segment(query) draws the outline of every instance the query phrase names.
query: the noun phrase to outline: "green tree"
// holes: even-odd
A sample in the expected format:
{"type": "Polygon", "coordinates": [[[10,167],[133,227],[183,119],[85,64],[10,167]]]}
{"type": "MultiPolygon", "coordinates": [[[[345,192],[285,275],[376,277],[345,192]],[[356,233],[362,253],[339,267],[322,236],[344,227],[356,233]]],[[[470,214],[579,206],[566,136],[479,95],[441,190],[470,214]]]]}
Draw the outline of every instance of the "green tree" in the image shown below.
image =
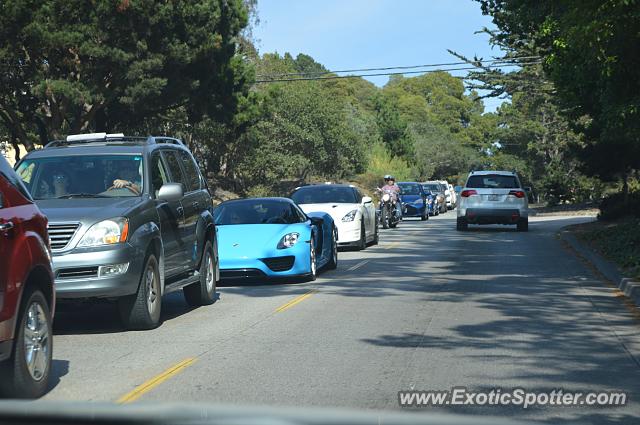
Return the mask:
{"type": "Polygon", "coordinates": [[[514,0],[479,0],[484,13],[491,15],[499,29],[496,40],[515,49],[521,46],[534,46],[544,58],[544,68],[555,85],[560,106],[576,129],[584,135],[584,143],[576,146],[576,150],[589,174],[606,179],[622,177],[624,182],[633,169],[640,169],[640,69],[637,65],[637,59],[640,55],[640,6],[637,0],[565,0],[560,2],[553,0],[532,1],[514,0]]]}
{"type": "Polygon", "coordinates": [[[387,150],[394,156],[402,157],[409,160],[413,154],[413,141],[408,130],[407,122],[401,117],[396,99],[382,94],[377,94],[374,100],[374,105],[378,127],[382,140],[386,146],[387,150]]]}
{"type": "Polygon", "coordinates": [[[64,134],[95,130],[115,131],[135,126],[145,119],[182,106],[189,123],[194,124],[207,115],[221,122],[232,122],[240,99],[247,92],[252,76],[251,70],[236,52],[238,36],[247,23],[247,12],[241,0],[212,0],[196,2],[115,1],[47,0],[41,1],[18,0],[0,3],[0,60],[4,69],[0,78],[0,118],[12,137],[28,149],[64,134]]]}
{"type": "MultiPolygon", "coordinates": [[[[265,84],[256,86],[260,101],[258,117],[238,141],[243,156],[237,168],[238,176],[245,190],[258,185],[262,191],[272,189],[282,180],[303,181],[311,177],[320,177],[332,180],[344,178],[364,171],[366,143],[374,141],[378,136],[374,118],[349,96],[339,94],[324,82],[312,81],[300,81],[265,84]]],[[[303,69],[320,70],[325,69],[308,56],[300,55],[295,59],[290,55],[265,54],[257,61],[258,75],[290,74],[299,72],[303,69]]]]}

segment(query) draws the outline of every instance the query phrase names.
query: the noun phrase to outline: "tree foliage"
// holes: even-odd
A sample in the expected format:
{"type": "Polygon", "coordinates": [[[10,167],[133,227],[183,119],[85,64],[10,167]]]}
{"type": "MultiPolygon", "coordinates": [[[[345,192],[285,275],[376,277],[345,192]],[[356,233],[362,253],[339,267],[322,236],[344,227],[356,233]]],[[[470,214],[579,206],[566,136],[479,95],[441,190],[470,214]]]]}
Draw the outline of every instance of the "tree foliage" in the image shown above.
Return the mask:
{"type": "Polygon", "coordinates": [[[247,23],[247,12],[241,0],[212,0],[197,2],[157,2],[149,0],[139,1],[24,0],[0,3],[0,60],[3,70],[0,80],[0,119],[14,141],[32,150],[34,143],[42,143],[67,133],[108,130],[113,131],[134,126],[145,119],[182,106],[189,122],[196,123],[207,115],[221,122],[231,122],[234,118],[240,97],[245,94],[252,77],[251,70],[236,53],[237,36],[247,23]]]}
{"type": "Polygon", "coordinates": [[[544,58],[544,67],[556,90],[555,95],[564,114],[568,116],[573,127],[584,136],[584,143],[574,147],[587,173],[606,179],[627,176],[634,169],[640,168],[640,70],[637,59],[640,55],[640,3],[636,0],[565,0],[561,1],[549,0],[534,1],[514,0],[479,0],[484,13],[491,15],[499,29],[495,36],[498,42],[515,50],[533,46],[544,58]]]}

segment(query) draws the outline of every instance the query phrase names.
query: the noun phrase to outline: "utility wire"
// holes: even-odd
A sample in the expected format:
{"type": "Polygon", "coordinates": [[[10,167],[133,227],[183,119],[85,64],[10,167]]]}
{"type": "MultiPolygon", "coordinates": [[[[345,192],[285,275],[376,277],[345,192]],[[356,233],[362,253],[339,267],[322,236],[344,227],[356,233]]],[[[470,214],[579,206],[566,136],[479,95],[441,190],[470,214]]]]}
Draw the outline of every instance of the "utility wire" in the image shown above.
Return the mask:
{"type": "Polygon", "coordinates": [[[487,63],[490,64],[495,64],[502,63],[507,64],[516,63],[517,60],[523,60],[528,61],[541,59],[540,56],[522,56],[520,57],[504,58],[500,59],[484,60],[465,62],[456,62],[433,64],[388,67],[370,68],[355,69],[345,70],[329,71],[309,72],[289,73],[270,75],[257,75],[256,78],[278,78],[294,76],[316,76],[330,74],[358,72],[385,71],[399,69],[431,68],[436,67],[451,66],[466,65],[470,63],[479,64],[487,63]]]}
{"type": "MultiPolygon", "coordinates": [[[[383,76],[414,74],[419,74],[439,72],[459,71],[468,70],[477,70],[479,67],[461,67],[457,68],[448,68],[427,70],[396,72],[375,73],[371,74],[347,75],[335,75],[323,77],[312,77],[290,78],[277,78],[262,80],[256,80],[255,83],[258,84],[282,82],[307,81],[332,80],[338,79],[383,76]]],[[[518,67],[532,65],[536,65],[542,63],[541,61],[533,61],[516,64],[492,65],[483,66],[484,69],[502,68],[509,67],[518,67]]],[[[455,78],[468,79],[468,77],[464,77],[454,76],[455,78]]]]}

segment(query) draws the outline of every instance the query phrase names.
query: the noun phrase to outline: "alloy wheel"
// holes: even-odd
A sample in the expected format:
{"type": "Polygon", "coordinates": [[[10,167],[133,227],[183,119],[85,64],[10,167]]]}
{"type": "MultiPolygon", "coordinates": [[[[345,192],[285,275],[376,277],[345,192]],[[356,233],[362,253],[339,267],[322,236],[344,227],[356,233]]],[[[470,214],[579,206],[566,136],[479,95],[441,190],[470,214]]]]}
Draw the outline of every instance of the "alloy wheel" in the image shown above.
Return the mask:
{"type": "Polygon", "coordinates": [[[147,310],[152,317],[157,307],[158,299],[158,294],[156,282],[157,280],[153,266],[148,266],[145,275],[145,284],[147,292],[147,310]]]}
{"type": "Polygon", "coordinates": [[[310,262],[311,272],[312,276],[315,276],[317,272],[316,258],[315,245],[313,239],[311,240],[310,251],[310,262]]]}
{"type": "Polygon", "coordinates": [[[46,375],[48,364],[50,346],[49,325],[44,310],[39,303],[35,302],[27,308],[24,332],[24,349],[25,361],[28,370],[32,378],[36,381],[42,380],[46,375]]]}
{"type": "Polygon", "coordinates": [[[212,259],[211,254],[207,251],[205,260],[206,262],[206,269],[205,267],[206,272],[205,281],[207,293],[209,293],[213,290],[215,282],[215,273],[212,259]]]}

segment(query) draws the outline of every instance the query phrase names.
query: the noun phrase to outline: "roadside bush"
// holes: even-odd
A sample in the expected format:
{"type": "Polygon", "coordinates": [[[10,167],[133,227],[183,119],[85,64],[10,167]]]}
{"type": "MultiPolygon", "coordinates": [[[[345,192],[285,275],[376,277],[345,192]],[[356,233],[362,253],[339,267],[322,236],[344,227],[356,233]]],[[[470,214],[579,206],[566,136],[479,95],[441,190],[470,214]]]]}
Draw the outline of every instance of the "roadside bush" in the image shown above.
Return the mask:
{"type": "Polygon", "coordinates": [[[628,202],[625,206],[624,199],[624,194],[620,192],[605,197],[600,204],[600,213],[597,218],[604,220],[614,220],[629,216],[633,216],[640,217],[640,191],[636,191],[628,193],[628,202]]]}

